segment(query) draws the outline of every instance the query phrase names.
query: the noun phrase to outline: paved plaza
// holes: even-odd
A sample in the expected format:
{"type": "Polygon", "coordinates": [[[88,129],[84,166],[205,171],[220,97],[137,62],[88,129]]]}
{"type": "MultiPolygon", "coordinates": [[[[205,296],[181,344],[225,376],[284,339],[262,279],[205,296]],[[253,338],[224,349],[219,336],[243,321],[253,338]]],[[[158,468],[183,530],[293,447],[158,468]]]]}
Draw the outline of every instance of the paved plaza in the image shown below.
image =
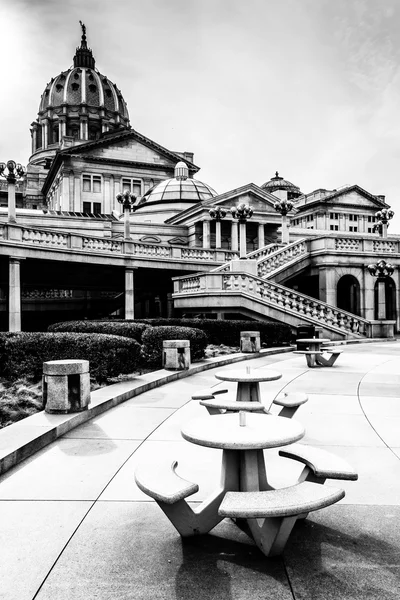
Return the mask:
{"type": "MultiPolygon", "coordinates": [[[[333,506],[311,514],[306,521],[297,522],[282,557],[266,558],[250,539],[227,518],[207,535],[182,540],[156,503],[138,489],[133,478],[136,464],[168,457],[179,462],[178,472],[184,478],[199,484],[200,491],[189,498],[193,502],[203,501],[219,482],[221,450],[196,446],[182,439],[179,427],[188,419],[207,416],[206,409],[190,398],[195,392],[213,386],[222,387],[211,369],[139,395],[76,428],[0,477],[0,599],[5,600],[139,600],[143,599],[184,600],[342,600],[398,600],[400,583],[400,346],[397,341],[347,345],[333,367],[308,369],[304,357],[288,353],[253,359],[245,363],[253,369],[270,367],[283,373],[281,379],[261,384],[262,398],[267,405],[282,391],[307,392],[309,400],[294,416],[307,430],[302,443],[325,448],[346,459],[359,473],[358,481],[333,482],[347,492],[344,499],[333,506]]],[[[265,450],[270,482],[275,488],[294,484],[303,465],[278,456],[278,449],[265,450]]],[[[227,383],[232,398],[236,384],[227,383]]],[[[222,367],[236,371],[242,364],[222,367]]]]}

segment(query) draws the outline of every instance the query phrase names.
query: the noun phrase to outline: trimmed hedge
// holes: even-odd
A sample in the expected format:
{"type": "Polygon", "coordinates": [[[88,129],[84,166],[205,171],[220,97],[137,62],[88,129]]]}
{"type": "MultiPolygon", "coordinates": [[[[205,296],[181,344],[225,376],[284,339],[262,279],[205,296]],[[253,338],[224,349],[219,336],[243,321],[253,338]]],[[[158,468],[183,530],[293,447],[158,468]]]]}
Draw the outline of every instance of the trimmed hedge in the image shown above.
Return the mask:
{"type": "Polygon", "coordinates": [[[113,335],[80,333],[51,333],[43,332],[23,333],[0,333],[0,366],[1,372],[6,378],[14,379],[24,376],[33,377],[36,381],[41,377],[43,362],[51,360],[84,359],[89,361],[90,374],[95,379],[100,382],[120,374],[133,372],[139,363],[140,351],[140,344],[135,340],[113,335]]]}
{"type": "Polygon", "coordinates": [[[194,328],[175,326],[160,326],[148,328],[144,333],[142,340],[142,357],[148,365],[152,365],[161,367],[162,363],[162,356],[163,340],[190,340],[191,361],[201,360],[204,356],[204,352],[208,342],[206,334],[201,330],[194,328]]]}
{"type": "Polygon", "coordinates": [[[63,332],[86,333],[93,333],[115,335],[134,339],[141,344],[143,332],[149,327],[146,324],[133,321],[100,321],[79,320],[75,321],[60,322],[53,324],[48,327],[48,332],[63,332]]]}
{"type": "Polygon", "coordinates": [[[171,318],[173,319],[162,319],[141,319],[134,322],[139,322],[154,326],[163,326],[167,325],[174,326],[194,327],[200,329],[206,333],[210,344],[224,344],[230,346],[240,346],[240,331],[260,331],[261,344],[265,344],[267,347],[274,346],[280,346],[291,343],[291,327],[285,324],[272,322],[240,320],[185,319],[171,318]]]}

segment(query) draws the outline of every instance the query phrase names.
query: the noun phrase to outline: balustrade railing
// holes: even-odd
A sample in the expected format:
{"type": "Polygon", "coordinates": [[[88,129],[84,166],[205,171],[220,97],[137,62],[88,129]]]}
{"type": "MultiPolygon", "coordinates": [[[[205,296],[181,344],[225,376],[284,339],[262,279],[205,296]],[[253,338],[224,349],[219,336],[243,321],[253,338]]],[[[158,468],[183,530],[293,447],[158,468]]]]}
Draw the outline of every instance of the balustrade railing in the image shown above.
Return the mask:
{"type": "MultiPolygon", "coordinates": [[[[194,292],[202,292],[206,294],[217,293],[236,294],[246,294],[259,300],[266,304],[318,324],[328,329],[339,331],[348,334],[367,336],[370,324],[368,320],[313,298],[300,293],[268,280],[242,273],[213,273],[211,277],[207,274],[201,274],[194,276],[175,279],[175,295],[189,295],[194,292]]],[[[210,297],[210,306],[212,301],[210,297]]]]}
{"type": "Polygon", "coordinates": [[[125,254],[143,257],[193,261],[220,262],[232,260],[238,254],[227,250],[209,249],[164,245],[159,244],[155,245],[127,240],[81,235],[77,233],[61,232],[52,230],[14,225],[10,230],[8,225],[1,225],[0,230],[0,239],[17,243],[21,242],[25,244],[52,248],[71,249],[75,251],[102,253],[114,255],[125,254]]]}
{"type": "Polygon", "coordinates": [[[290,263],[300,257],[308,255],[308,248],[306,240],[302,239],[283,247],[279,246],[276,250],[266,254],[259,259],[257,268],[258,276],[264,278],[269,277],[278,269],[290,263]]]}

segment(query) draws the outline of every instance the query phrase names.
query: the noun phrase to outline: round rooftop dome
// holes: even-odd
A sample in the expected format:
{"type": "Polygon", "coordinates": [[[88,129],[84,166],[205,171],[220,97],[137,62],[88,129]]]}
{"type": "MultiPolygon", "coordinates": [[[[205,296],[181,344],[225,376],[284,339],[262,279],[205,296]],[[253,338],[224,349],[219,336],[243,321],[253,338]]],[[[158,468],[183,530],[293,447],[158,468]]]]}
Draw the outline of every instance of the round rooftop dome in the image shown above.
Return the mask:
{"type": "Polygon", "coordinates": [[[300,188],[289,181],[284,179],[285,178],[280,177],[278,171],[276,171],[275,176],[261,186],[261,188],[270,193],[280,190],[286,191],[294,195],[292,197],[300,196],[301,194],[300,188]]]}
{"type": "Polygon", "coordinates": [[[187,166],[182,160],[175,165],[175,177],[163,181],[157,184],[145,193],[136,209],[146,208],[150,205],[161,204],[193,204],[210,199],[217,196],[217,192],[212,188],[203,182],[189,178],[189,171],[187,166]]]}
{"type": "Polygon", "coordinates": [[[81,45],[77,48],[73,61],[73,66],[53,78],[46,86],[41,98],[37,120],[32,125],[33,154],[59,144],[62,137],[69,136],[81,141],[88,141],[97,139],[101,133],[130,127],[127,107],[119,88],[96,69],[92,50],[87,46],[85,25],[81,23],[82,30],[81,45]]]}

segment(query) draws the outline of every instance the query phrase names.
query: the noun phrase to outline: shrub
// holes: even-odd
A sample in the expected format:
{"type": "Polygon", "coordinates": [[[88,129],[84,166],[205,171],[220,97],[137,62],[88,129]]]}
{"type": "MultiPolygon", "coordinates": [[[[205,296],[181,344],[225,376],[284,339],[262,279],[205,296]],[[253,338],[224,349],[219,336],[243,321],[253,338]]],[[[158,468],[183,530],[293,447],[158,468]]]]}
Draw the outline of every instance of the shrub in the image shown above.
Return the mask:
{"type": "Polygon", "coordinates": [[[143,319],[139,322],[154,326],[164,326],[162,325],[194,327],[200,329],[206,333],[210,344],[224,344],[230,346],[240,346],[240,331],[260,331],[261,343],[268,347],[273,346],[278,346],[290,343],[291,337],[291,326],[276,322],[272,322],[240,320],[187,319],[183,319],[174,318],[170,319],[143,319]]]}
{"type": "Polygon", "coordinates": [[[64,332],[87,333],[94,333],[115,335],[132,338],[141,343],[143,332],[149,327],[146,324],[133,321],[100,321],[78,320],[57,323],[53,324],[48,327],[48,332],[64,332]]]}
{"type": "Polygon", "coordinates": [[[208,342],[206,334],[201,330],[194,328],[175,326],[160,326],[156,327],[148,328],[143,335],[142,357],[147,364],[161,367],[162,363],[162,356],[163,340],[190,340],[191,361],[199,360],[204,357],[204,352],[208,342]]]}
{"type": "Polygon", "coordinates": [[[140,353],[140,345],[135,340],[112,335],[80,333],[47,333],[43,332],[29,333],[0,333],[0,364],[4,376],[13,380],[23,376],[33,377],[36,381],[42,375],[42,363],[49,360],[82,359],[88,360],[90,364],[90,373],[93,378],[100,382],[123,373],[131,373],[138,365],[140,353]]]}

